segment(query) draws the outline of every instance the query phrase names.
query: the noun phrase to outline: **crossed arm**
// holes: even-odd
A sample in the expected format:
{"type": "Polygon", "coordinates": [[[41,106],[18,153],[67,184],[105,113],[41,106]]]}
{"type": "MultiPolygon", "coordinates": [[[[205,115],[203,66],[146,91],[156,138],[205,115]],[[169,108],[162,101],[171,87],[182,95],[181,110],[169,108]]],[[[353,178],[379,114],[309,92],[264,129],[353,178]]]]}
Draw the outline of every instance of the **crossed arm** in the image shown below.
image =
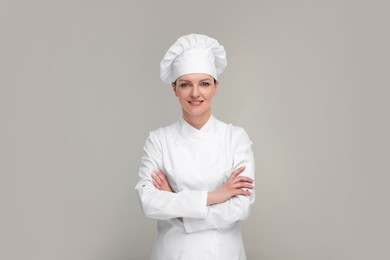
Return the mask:
{"type": "MultiPolygon", "coordinates": [[[[245,166],[241,166],[232,173],[225,183],[224,183],[215,190],[207,193],[207,206],[222,203],[235,196],[239,195],[250,196],[251,194],[251,189],[253,189],[253,179],[245,176],[238,176],[245,170],[245,166]]],[[[158,169],[154,171],[152,175],[153,184],[159,191],[173,192],[168,180],[162,171],[158,169]]]]}
{"type": "Polygon", "coordinates": [[[144,214],[148,217],[159,220],[178,218],[182,219],[187,233],[210,229],[216,229],[225,227],[239,220],[245,219],[249,216],[250,208],[255,199],[254,178],[254,163],[253,154],[251,150],[251,143],[245,132],[242,131],[236,135],[239,140],[234,147],[234,155],[232,168],[235,169],[226,181],[220,186],[213,191],[199,190],[183,190],[178,192],[174,192],[165,174],[160,170],[153,170],[162,168],[162,156],[161,145],[156,135],[151,133],[146,142],[144,149],[144,154],[139,172],[140,180],[135,188],[138,194],[144,214]]]}

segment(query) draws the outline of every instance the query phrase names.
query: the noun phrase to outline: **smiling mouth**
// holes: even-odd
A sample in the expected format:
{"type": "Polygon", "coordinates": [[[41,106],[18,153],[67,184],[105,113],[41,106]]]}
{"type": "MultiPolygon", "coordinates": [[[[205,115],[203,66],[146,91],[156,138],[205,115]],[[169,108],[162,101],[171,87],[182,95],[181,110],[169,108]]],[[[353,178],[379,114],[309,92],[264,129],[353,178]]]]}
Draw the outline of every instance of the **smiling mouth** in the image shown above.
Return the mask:
{"type": "Polygon", "coordinates": [[[202,104],[203,102],[203,100],[191,100],[193,101],[188,101],[189,104],[194,106],[198,106],[202,104]]]}

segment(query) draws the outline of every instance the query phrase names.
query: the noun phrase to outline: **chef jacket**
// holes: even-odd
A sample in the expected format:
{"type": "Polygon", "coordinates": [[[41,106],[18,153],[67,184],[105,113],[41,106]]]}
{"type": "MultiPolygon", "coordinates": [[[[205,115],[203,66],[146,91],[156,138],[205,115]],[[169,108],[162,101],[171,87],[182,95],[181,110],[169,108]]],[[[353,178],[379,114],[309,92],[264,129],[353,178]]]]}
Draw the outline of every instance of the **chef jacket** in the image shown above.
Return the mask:
{"type": "Polygon", "coordinates": [[[168,126],[151,131],[146,141],[139,171],[139,181],[135,188],[137,192],[143,211],[146,216],[157,220],[157,234],[151,258],[153,260],[246,260],[239,222],[249,216],[250,207],[255,201],[254,188],[250,196],[237,195],[222,203],[207,206],[207,193],[213,191],[224,183],[235,169],[241,166],[247,167],[240,175],[254,179],[254,160],[249,137],[243,128],[220,122],[212,114],[205,125],[199,130],[193,127],[182,118],[178,121],[168,126]],[[157,169],[161,169],[166,176],[174,192],[160,191],[153,186],[151,174],[157,169]]]}

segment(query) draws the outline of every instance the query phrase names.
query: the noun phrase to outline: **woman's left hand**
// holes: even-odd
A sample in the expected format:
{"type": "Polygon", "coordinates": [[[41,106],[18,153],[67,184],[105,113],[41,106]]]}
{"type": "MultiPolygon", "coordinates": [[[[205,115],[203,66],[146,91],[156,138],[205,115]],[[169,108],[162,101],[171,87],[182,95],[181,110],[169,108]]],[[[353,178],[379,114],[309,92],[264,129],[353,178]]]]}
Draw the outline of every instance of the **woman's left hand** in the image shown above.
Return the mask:
{"type": "Polygon", "coordinates": [[[152,174],[153,184],[157,189],[162,191],[173,192],[168,180],[164,174],[159,168],[158,170],[154,170],[152,174]]]}

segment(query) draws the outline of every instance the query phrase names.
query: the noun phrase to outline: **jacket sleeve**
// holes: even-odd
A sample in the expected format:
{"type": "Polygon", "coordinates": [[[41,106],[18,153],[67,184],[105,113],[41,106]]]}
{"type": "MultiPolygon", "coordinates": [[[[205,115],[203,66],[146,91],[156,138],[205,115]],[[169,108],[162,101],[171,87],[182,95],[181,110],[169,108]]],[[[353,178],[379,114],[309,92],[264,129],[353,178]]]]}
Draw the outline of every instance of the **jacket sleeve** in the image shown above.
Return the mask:
{"type": "MultiPolygon", "coordinates": [[[[208,207],[207,216],[206,218],[183,218],[183,221],[186,232],[189,233],[210,229],[218,229],[223,228],[237,221],[247,219],[250,213],[250,208],[255,200],[255,188],[250,196],[239,195],[231,198],[223,203],[212,205],[208,207]]],[[[240,176],[247,176],[254,179],[255,173],[254,156],[251,147],[252,143],[249,138],[244,129],[240,128],[236,128],[236,133],[233,137],[233,170],[234,170],[241,166],[246,166],[245,170],[240,176]]]]}
{"type": "Polygon", "coordinates": [[[141,160],[141,165],[139,171],[139,181],[135,187],[137,193],[140,201],[143,212],[146,216],[155,219],[169,219],[178,217],[205,218],[207,215],[207,191],[194,191],[186,190],[176,193],[161,191],[155,188],[153,184],[151,175],[154,169],[162,169],[162,147],[158,137],[155,133],[151,132],[145,143],[144,149],[144,153],[141,160]]]}

